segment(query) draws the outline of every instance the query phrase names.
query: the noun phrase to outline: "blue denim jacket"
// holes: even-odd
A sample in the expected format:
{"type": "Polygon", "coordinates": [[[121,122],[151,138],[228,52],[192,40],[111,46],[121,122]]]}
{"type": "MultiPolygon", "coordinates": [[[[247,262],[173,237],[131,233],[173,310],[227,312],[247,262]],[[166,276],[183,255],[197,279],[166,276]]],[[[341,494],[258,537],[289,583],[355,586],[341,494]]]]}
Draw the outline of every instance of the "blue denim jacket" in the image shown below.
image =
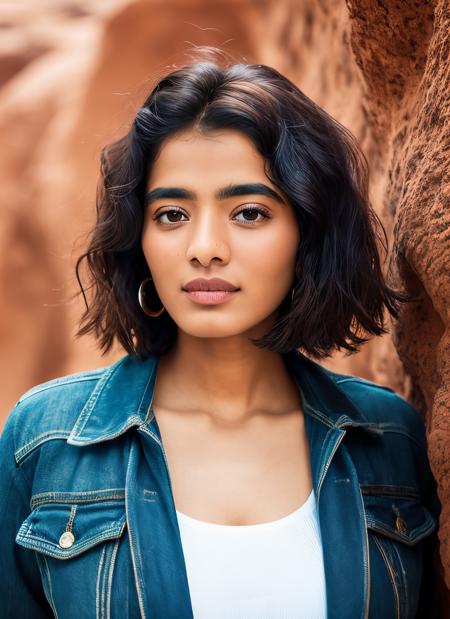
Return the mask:
{"type": "MultiPolygon", "coordinates": [[[[0,610],[1,617],[27,619],[56,616],[60,619],[109,618],[192,619],[193,613],[170,479],[160,432],[151,408],[158,358],[152,355],[143,361],[128,355],[111,366],[61,377],[33,387],[19,399],[7,420],[0,442],[0,554],[3,574],[0,579],[0,610]]],[[[430,549],[436,540],[437,521],[441,508],[427,458],[424,424],[416,410],[393,390],[354,376],[332,372],[297,351],[282,355],[298,386],[304,408],[313,479],[323,544],[328,614],[329,619],[408,619],[433,616],[433,578],[430,549]]]]}

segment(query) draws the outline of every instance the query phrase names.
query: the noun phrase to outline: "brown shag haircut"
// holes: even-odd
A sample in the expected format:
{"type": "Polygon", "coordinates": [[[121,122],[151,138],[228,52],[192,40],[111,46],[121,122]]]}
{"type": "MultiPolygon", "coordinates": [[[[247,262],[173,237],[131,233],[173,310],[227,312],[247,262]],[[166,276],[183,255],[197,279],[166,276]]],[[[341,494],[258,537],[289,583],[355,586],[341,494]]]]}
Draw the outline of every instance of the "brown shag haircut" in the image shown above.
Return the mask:
{"type": "MultiPolygon", "coordinates": [[[[109,351],[116,338],[127,352],[142,359],[152,354],[161,355],[169,350],[176,339],[177,325],[166,311],[158,318],[149,318],[138,304],[138,287],[150,273],[141,246],[145,194],[151,166],[165,138],[182,129],[194,127],[203,133],[223,129],[239,130],[251,139],[265,160],[267,177],[285,193],[294,209],[300,232],[294,279],[295,295],[291,304],[291,290],[279,306],[277,322],[263,338],[250,340],[257,345],[282,354],[298,348],[311,357],[320,358],[331,356],[333,350],[345,350],[347,356],[356,352],[367,339],[362,333],[378,335],[388,332],[383,321],[384,306],[397,319],[400,303],[414,300],[410,295],[390,287],[383,276],[377,242],[387,251],[387,237],[383,225],[369,203],[368,190],[368,164],[353,135],[309,98],[293,83],[273,68],[262,64],[222,63],[215,58],[197,58],[191,63],[171,71],[158,81],[137,112],[126,135],[103,148],[101,155],[100,180],[97,192],[97,219],[87,249],[76,261],[76,275],[86,307],[80,321],[76,337],[92,332],[99,341],[102,355],[109,351]],[[84,259],[87,263],[92,300],[89,306],[78,269],[84,259]]],[[[153,285],[150,297],[156,299],[155,308],[162,307],[153,285]]],[[[218,48],[207,48],[207,53],[215,52],[218,48]]]]}

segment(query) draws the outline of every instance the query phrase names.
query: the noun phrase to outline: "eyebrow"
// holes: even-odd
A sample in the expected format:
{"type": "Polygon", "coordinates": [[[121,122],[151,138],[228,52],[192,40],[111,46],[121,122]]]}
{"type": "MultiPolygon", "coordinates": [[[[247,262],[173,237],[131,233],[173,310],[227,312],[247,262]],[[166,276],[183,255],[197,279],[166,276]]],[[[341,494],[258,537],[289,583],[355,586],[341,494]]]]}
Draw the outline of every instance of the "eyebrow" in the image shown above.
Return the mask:
{"type": "MultiPolygon", "coordinates": [[[[282,197],[276,192],[268,186],[262,183],[247,183],[243,184],[231,184],[221,188],[215,193],[215,199],[222,200],[236,196],[255,195],[262,195],[276,200],[281,203],[285,203],[282,197]]],[[[157,187],[146,194],[143,205],[147,206],[155,200],[164,198],[185,199],[195,200],[198,196],[195,192],[179,187],[157,187]]]]}

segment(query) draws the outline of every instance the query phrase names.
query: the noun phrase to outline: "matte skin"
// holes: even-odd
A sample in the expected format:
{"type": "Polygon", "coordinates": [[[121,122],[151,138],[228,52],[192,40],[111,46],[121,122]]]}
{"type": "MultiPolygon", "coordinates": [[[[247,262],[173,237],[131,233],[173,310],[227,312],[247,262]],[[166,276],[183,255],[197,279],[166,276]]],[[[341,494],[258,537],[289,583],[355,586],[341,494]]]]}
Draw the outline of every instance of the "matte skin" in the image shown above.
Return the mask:
{"type": "Polygon", "coordinates": [[[280,355],[253,345],[247,338],[266,334],[276,317],[276,310],[292,287],[299,232],[293,209],[284,195],[266,176],[264,160],[248,137],[233,129],[202,135],[195,128],[179,132],[164,141],[150,172],[147,191],[160,187],[181,187],[196,192],[197,200],[159,198],[147,207],[142,235],[142,247],[160,300],[178,327],[177,341],[171,352],[160,358],[153,402],[153,408],[162,436],[168,462],[176,508],[194,518],[221,524],[255,524],[280,518],[297,509],[309,496],[312,486],[309,454],[300,394],[280,355]],[[228,300],[218,305],[199,305],[190,300],[181,287],[195,277],[211,278],[217,276],[229,281],[241,289],[228,300]],[[213,196],[218,189],[227,185],[258,182],[268,185],[282,197],[283,203],[262,195],[241,196],[218,200],[213,196]],[[242,211],[243,207],[260,207],[269,214],[269,218],[242,211]],[[183,214],[167,213],[171,209],[180,209],[183,214]],[[155,216],[163,212],[167,214],[158,221],[155,216]]]}

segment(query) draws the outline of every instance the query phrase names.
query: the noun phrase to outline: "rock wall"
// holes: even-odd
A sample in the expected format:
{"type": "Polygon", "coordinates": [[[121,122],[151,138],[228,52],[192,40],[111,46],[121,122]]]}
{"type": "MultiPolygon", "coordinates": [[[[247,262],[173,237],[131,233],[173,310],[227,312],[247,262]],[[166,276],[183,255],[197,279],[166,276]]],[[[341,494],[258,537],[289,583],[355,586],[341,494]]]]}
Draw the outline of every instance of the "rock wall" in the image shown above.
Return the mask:
{"type": "Polygon", "coordinates": [[[4,148],[0,149],[1,193],[5,214],[0,223],[3,258],[0,264],[0,330],[2,345],[0,368],[3,419],[21,391],[48,378],[110,363],[124,354],[119,348],[101,358],[92,339],[75,340],[73,335],[83,304],[69,300],[76,287],[73,267],[93,218],[100,147],[120,135],[155,79],[169,66],[189,61],[189,50],[203,44],[222,47],[238,61],[269,63],[294,80],[303,91],[354,132],[371,164],[371,199],[389,235],[390,251],[385,266],[397,283],[420,295],[421,301],[404,307],[399,321],[392,323],[392,334],[370,340],[357,355],[347,358],[337,355],[323,365],[386,384],[409,399],[423,414],[427,427],[430,460],[443,508],[440,525],[440,555],[447,583],[450,587],[449,509],[449,423],[450,409],[449,274],[450,232],[448,203],[449,185],[449,6],[445,0],[383,2],[372,0],[231,0],[125,1],[49,0],[30,4],[24,0],[0,8],[0,26],[3,35],[0,47],[0,126],[4,148]]]}

